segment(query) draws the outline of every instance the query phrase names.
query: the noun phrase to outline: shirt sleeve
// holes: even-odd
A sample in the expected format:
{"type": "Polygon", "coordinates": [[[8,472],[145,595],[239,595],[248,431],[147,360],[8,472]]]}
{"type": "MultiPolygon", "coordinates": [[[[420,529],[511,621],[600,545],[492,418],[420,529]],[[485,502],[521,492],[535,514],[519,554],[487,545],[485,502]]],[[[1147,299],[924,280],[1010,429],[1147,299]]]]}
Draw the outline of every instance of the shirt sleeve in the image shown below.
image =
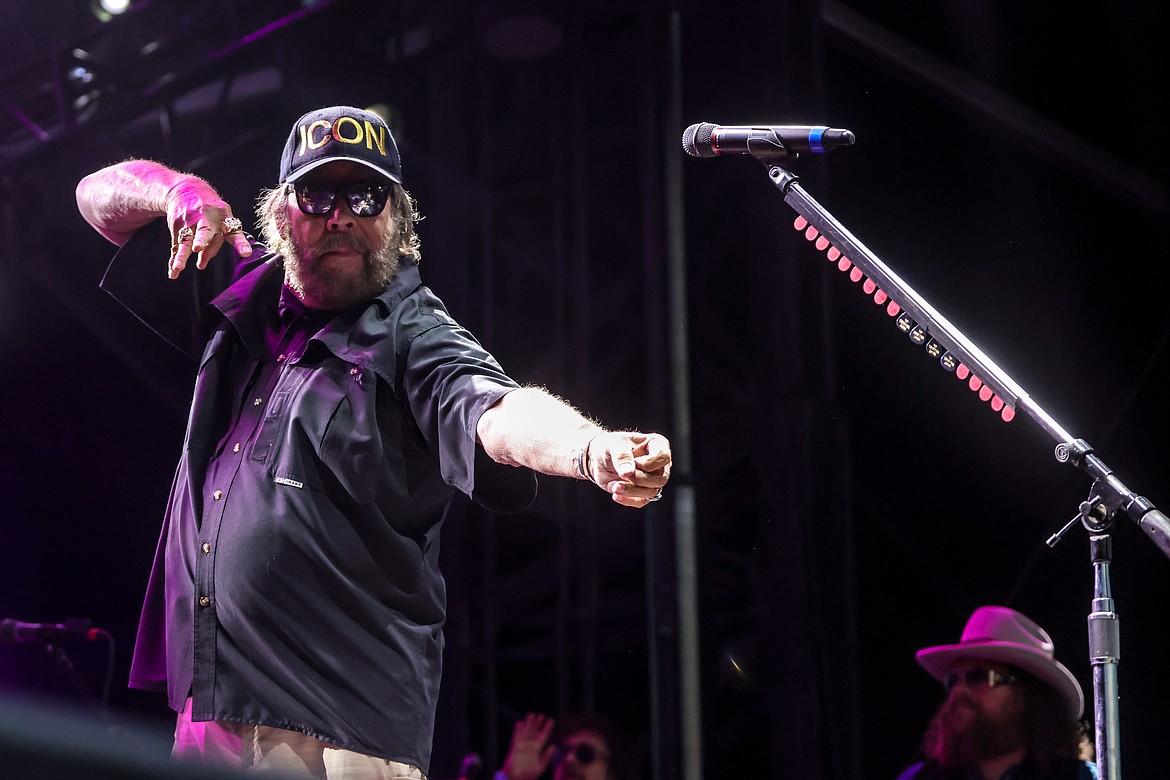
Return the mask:
{"type": "Polygon", "coordinates": [[[518,511],[526,507],[535,497],[537,488],[536,474],[527,468],[500,464],[492,460],[477,443],[476,429],[480,416],[509,392],[519,386],[469,332],[458,325],[440,307],[420,313],[431,324],[411,339],[403,379],[409,405],[422,434],[439,459],[443,480],[490,510],[501,513],[518,511]]]}
{"type": "Polygon", "coordinates": [[[170,252],[170,235],[164,219],[160,218],[139,229],[117,252],[107,268],[100,286],[158,335],[194,360],[199,358],[213,323],[218,317],[208,304],[220,292],[257,265],[264,253],[262,247],[254,246],[252,257],[242,258],[230,244],[225,244],[204,271],[196,270],[193,259],[175,281],[167,278],[166,267],[170,252]]]}

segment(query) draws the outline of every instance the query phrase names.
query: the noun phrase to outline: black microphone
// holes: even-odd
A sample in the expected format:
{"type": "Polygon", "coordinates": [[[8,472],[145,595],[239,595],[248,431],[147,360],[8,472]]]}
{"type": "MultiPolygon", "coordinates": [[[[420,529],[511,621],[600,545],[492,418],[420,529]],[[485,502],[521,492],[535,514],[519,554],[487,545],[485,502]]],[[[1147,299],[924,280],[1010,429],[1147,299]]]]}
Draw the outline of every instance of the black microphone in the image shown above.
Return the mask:
{"type": "Polygon", "coordinates": [[[12,644],[24,642],[52,642],[62,639],[82,639],[90,641],[95,640],[104,632],[100,629],[92,628],[90,620],[78,618],[68,618],[65,624],[35,623],[22,622],[14,619],[5,619],[0,622],[0,644],[12,644]]]}
{"type": "Polygon", "coordinates": [[[783,152],[795,159],[801,151],[820,155],[837,148],[854,144],[855,137],[852,131],[819,126],[720,126],[709,123],[696,123],[687,128],[682,136],[682,145],[687,154],[697,157],[711,157],[723,154],[751,154],[753,146],[758,151],[771,152],[770,156],[783,156],[783,152]]]}

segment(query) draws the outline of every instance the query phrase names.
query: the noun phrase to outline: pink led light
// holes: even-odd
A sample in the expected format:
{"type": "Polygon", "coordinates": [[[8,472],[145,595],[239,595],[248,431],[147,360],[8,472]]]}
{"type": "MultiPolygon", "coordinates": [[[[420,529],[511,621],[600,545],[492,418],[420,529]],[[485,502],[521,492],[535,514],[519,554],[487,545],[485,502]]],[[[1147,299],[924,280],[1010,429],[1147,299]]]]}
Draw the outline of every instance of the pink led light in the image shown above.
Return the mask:
{"type": "Polygon", "coordinates": [[[816,228],[810,225],[805,231],[805,238],[810,241],[814,240],[819,234],[816,228]]]}
{"type": "Polygon", "coordinates": [[[809,224],[806,219],[802,216],[798,215],[795,219],[793,224],[795,229],[801,231],[809,224]]]}
{"type": "Polygon", "coordinates": [[[1000,414],[1001,418],[1006,422],[1010,422],[1015,416],[1015,411],[1013,407],[1005,405],[1000,414]]]}
{"type": "Polygon", "coordinates": [[[982,401],[986,402],[990,400],[993,396],[993,392],[988,386],[984,385],[979,391],[979,396],[982,401]]]}
{"type": "Polygon", "coordinates": [[[851,281],[855,282],[859,282],[864,276],[864,274],[860,268],[854,267],[850,272],[850,277],[851,281]]]}
{"type": "Polygon", "coordinates": [[[874,292],[877,288],[876,283],[871,280],[873,279],[868,279],[863,283],[863,289],[867,295],[875,293],[874,292]]]}
{"type": "Polygon", "coordinates": [[[838,260],[837,266],[840,271],[845,271],[849,269],[852,264],[850,260],[847,257],[843,256],[838,260]]]}
{"type": "Polygon", "coordinates": [[[877,290],[874,294],[874,300],[876,304],[881,305],[885,303],[888,299],[888,295],[881,290],[877,290]]]}
{"type": "Polygon", "coordinates": [[[833,246],[829,246],[827,253],[828,259],[831,261],[836,261],[841,254],[840,250],[833,246]]]}
{"type": "Polygon", "coordinates": [[[997,396],[994,396],[991,401],[991,407],[994,411],[998,412],[1003,409],[1005,405],[1003,400],[997,396]]]}
{"type": "Polygon", "coordinates": [[[897,317],[901,310],[901,307],[895,301],[891,300],[886,308],[887,314],[891,317],[897,317]]]}
{"type": "Polygon", "coordinates": [[[982,382],[976,375],[972,374],[971,375],[968,381],[969,388],[973,391],[977,391],[982,386],[982,382]]]}
{"type": "Polygon", "coordinates": [[[823,236],[821,236],[816,239],[815,245],[818,250],[823,251],[829,246],[829,240],[823,236]]]}
{"type": "Polygon", "coordinates": [[[970,370],[965,365],[960,363],[955,372],[957,377],[961,380],[966,380],[970,374],[970,370]]]}

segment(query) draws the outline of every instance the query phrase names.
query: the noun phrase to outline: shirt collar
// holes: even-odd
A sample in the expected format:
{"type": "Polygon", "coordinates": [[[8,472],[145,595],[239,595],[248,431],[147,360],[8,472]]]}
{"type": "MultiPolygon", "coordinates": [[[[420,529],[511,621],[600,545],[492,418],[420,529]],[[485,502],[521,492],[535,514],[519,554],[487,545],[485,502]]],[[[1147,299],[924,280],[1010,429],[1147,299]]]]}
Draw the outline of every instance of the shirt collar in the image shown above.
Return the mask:
{"type": "Polygon", "coordinates": [[[277,308],[278,313],[282,321],[286,323],[292,321],[297,317],[310,311],[300,299],[295,294],[285,281],[281,286],[277,308]]]}

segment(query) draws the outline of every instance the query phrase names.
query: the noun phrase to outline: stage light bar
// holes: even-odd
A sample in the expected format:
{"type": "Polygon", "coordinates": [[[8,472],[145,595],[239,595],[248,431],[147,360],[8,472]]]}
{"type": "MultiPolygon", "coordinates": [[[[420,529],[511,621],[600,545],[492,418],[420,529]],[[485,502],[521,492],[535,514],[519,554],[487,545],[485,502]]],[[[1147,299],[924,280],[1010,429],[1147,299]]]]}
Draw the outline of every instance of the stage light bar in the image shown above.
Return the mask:
{"type": "Polygon", "coordinates": [[[862,291],[879,305],[884,305],[888,315],[895,318],[895,326],[908,336],[912,343],[924,347],[928,355],[939,360],[940,366],[948,372],[952,372],[985,402],[1005,421],[1013,420],[1016,411],[986,385],[953,355],[944,344],[932,337],[927,326],[919,323],[871,279],[867,278],[865,272],[857,266],[802,216],[798,216],[793,223],[794,228],[799,231],[841,271],[847,273],[852,282],[861,283],[862,291]]]}

